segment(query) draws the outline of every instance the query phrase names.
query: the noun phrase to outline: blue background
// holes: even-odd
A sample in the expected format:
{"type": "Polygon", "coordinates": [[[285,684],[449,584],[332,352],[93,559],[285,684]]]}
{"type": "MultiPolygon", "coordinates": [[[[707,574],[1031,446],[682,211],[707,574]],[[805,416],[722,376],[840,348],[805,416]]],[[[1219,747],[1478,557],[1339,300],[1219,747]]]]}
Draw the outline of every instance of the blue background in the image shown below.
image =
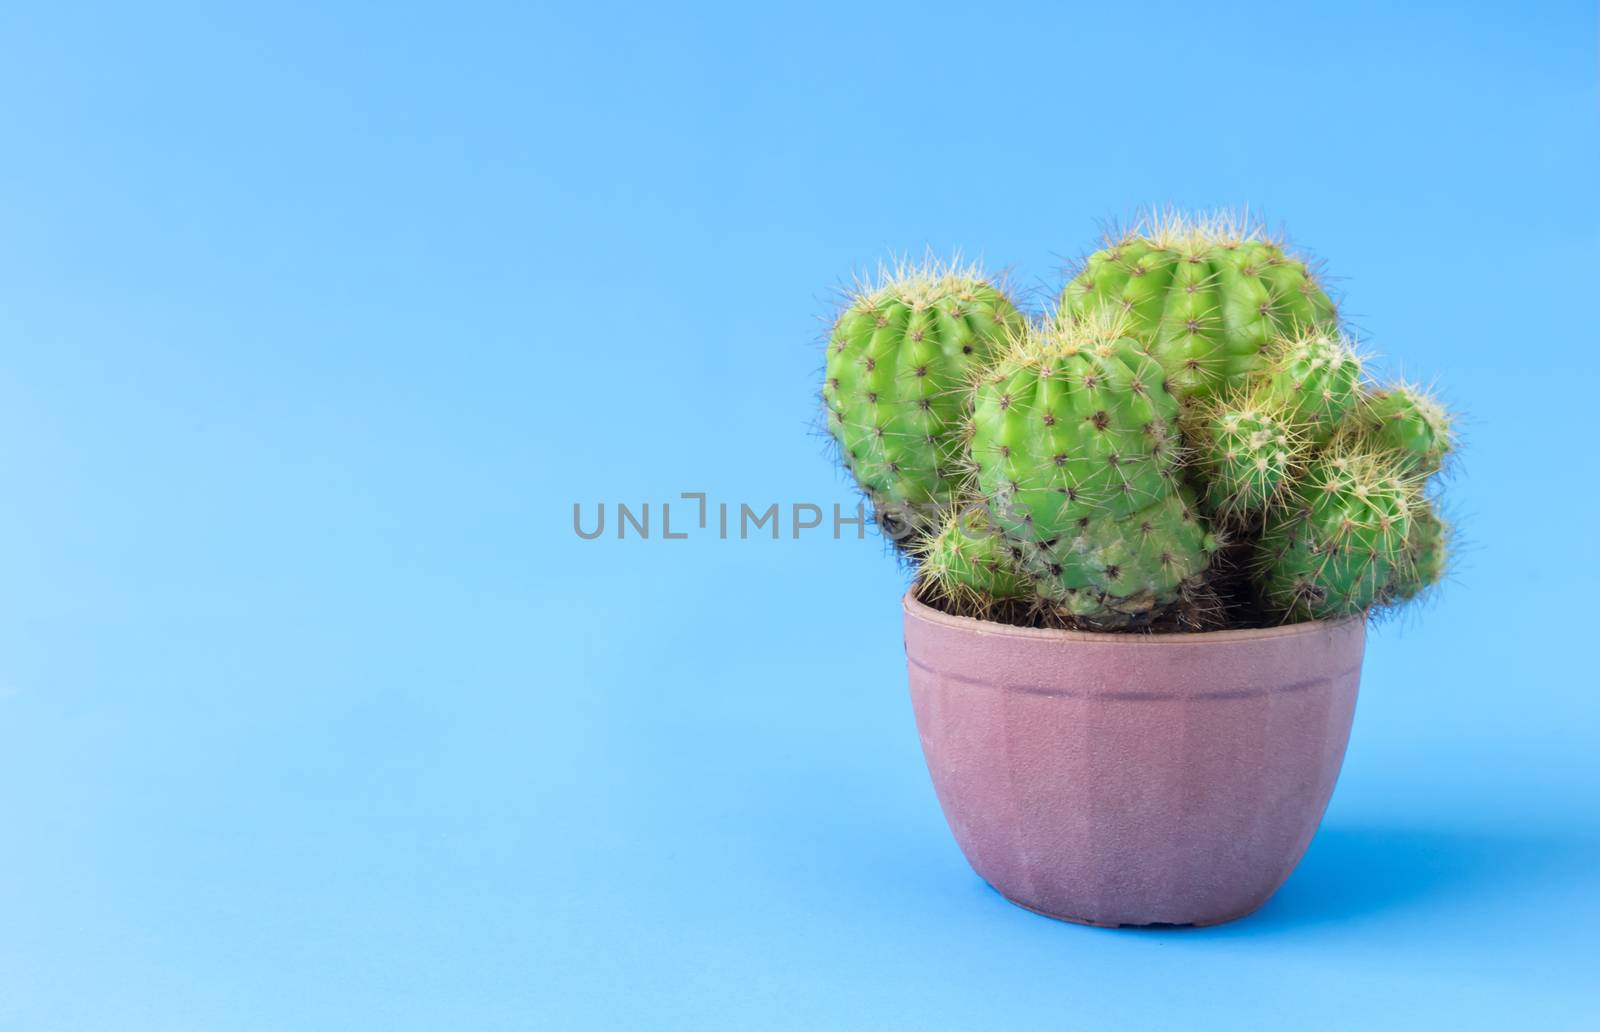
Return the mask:
{"type": "Polygon", "coordinates": [[[286,5],[224,14],[205,5],[7,6],[0,27],[0,1027],[6,1030],[1171,1027],[1594,1028],[1600,906],[1600,711],[1592,654],[1597,206],[1595,11],[1579,3],[1269,5],[740,7],[286,5]],[[1054,923],[1007,905],[968,870],[943,824],[918,749],[904,682],[897,601],[906,579],[877,540],[765,539],[578,540],[570,507],[709,492],[713,503],[853,502],[812,428],[821,337],[837,286],[889,253],[963,249],[1047,295],[1104,221],[1164,205],[1249,205],[1329,263],[1351,316],[1390,368],[1436,382],[1465,415],[1466,452],[1450,496],[1468,548],[1434,604],[1373,634],[1349,761],[1323,829],[1288,886],[1249,920],[1207,931],[1109,932],[1054,923]]]}

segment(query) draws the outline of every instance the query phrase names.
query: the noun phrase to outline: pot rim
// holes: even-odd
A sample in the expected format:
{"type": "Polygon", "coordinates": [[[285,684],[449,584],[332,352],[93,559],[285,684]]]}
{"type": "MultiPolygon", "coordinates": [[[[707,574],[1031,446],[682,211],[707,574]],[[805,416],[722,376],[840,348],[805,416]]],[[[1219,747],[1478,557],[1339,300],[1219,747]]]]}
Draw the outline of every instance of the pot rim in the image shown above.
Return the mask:
{"type": "Polygon", "coordinates": [[[1323,633],[1354,623],[1365,621],[1365,615],[1353,616],[1334,621],[1324,620],[1307,621],[1264,628],[1244,628],[1197,632],[1141,633],[1083,631],[1051,628],[1031,628],[948,614],[922,603],[915,598],[916,586],[912,584],[903,597],[903,610],[907,616],[960,631],[982,635],[1023,639],[1127,644],[1133,646],[1170,645],[1206,645],[1268,640],[1323,633]]]}

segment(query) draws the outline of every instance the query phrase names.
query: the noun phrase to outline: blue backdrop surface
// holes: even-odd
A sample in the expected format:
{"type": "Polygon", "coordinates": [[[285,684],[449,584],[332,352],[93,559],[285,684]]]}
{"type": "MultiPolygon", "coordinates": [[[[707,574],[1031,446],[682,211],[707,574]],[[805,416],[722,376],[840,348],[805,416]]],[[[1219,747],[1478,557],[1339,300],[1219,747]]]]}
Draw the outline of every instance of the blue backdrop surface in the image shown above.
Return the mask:
{"type": "Polygon", "coordinates": [[[1600,757],[1593,651],[1597,222],[1596,15],[1590,3],[1411,5],[1291,5],[576,5],[15,5],[0,13],[0,487],[0,1029],[55,1030],[998,1028],[1592,1028],[1600,1024],[1600,757]],[[822,332],[839,284],[889,253],[964,250],[1046,296],[1107,220],[1153,204],[1250,206],[1327,262],[1352,319],[1391,370],[1434,381],[1465,414],[1465,454],[1449,496],[1467,543],[1448,588],[1426,610],[1374,632],[1346,770],[1322,831],[1283,892],[1248,921],[1204,931],[1110,932],[1058,924],[1008,906],[968,870],[941,820],[910,721],[897,609],[906,578],[876,540],[789,531],[789,505],[854,503],[812,428],[822,332]],[[782,536],[721,540],[681,495],[785,510],[782,536]],[[651,504],[652,539],[582,541],[572,530],[572,505],[651,504]]]}

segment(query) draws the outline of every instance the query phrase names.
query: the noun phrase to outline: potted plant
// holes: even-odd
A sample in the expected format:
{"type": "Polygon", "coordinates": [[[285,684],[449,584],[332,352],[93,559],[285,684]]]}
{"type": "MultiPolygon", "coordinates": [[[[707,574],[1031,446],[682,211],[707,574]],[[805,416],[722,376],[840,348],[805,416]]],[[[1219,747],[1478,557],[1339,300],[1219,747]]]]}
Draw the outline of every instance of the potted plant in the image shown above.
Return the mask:
{"type": "Polygon", "coordinates": [[[1438,403],[1414,386],[1372,384],[1312,266],[1257,229],[1226,218],[1152,217],[1084,259],[1050,313],[1031,319],[980,270],[936,263],[890,270],[852,295],[830,332],[822,393],[830,434],[885,531],[916,567],[903,607],[910,687],[924,754],[948,824],[975,871],[1013,902],[1051,916],[1096,925],[1215,924],[1260,907],[1296,866],[1322,817],[1343,759],[1357,692],[1367,618],[1420,596],[1445,570],[1449,529],[1436,513],[1431,488],[1453,445],[1450,421],[1438,403]]]}

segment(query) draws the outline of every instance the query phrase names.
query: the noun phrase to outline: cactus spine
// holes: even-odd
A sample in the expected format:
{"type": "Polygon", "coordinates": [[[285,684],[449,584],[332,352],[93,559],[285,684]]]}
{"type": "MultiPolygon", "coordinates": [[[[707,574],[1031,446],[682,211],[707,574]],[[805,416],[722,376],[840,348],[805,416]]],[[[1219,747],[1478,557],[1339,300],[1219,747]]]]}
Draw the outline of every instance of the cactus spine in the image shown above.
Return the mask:
{"type": "Polygon", "coordinates": [[[1366,399],[1365,408],[1357,425],[1359,434],[1367,436],[1369,447],[1390,453],[1401,466],[1424,476],[1440,470],[1453,445],[1453,431],[1449,418],[1440,404],[1425,392],[1406,385],[1399,385],[1389,389],[1377,391],[1366,399]]]}
{"type": "Polygon", "coordinates": [[[1088,257],[1064,289],[1060,308],[1075,318],[1106,310],[1126,314],[1131,331],[1166,368],[1171,392],[1180,398],[1218,393],[1237,386],[1256,365],[1258,354],[1274,337],[1336,327],[1336,309],[1305,259],[1285,253],[1281,245],[1225,216],[1195,219],[1174,215],[1151,218],[1088,257]]]}
{"type": "Polygon", "coordinates": [[[1040,595],[1092,623],[1112,626],[1161,610],[1178,599],[1183,584],[1203,571],[1214,543],[1196,518],[1187,492],[1177,483],[1177,402],[1166,391],[1162,367],[1125,333],[1120,319],[1097,317],[1080,321],[1059,319],[1018,339],[977,387],[970,445],[978,485],[988,501],[995,525],[1021,549],[1021,567],[1033,578],[1040,595]]]}
{"type": "Polygon", "coordinates": [[[954,500],[965,464],[958,431],[969,411],[969,382],[988,364],[1003,341],[1020,332],[1025,320],[1002,290],[972,269],[929,263],[919,267],[901,267],[883,276],[881,285],[859,291],[835,323],[829,339],[822,396],[828,413],[828,429],[840,446],[842,458],[878,510],[895,509],[920,515],[954,500]]]}
{"type": "Polygon", "coordinates": [[[1316,331],[1276,342],[1264,355],[1265,393],[1269,404],[1280,408],[1282,420],[1296,427],[1304,438],[1314,444],[1325,444],[1360,398],[1361,362],[1353,348],[1339,335],[1316,331]]]}
{"type": "Polygon", "coordinates": [[[1294,619],[1336,618],[1360,613],[1382,598],[1387,585],[1412,576],[1412,558],[1406,547],[1416,492],[1396,475],[1394,469],[1372,455],[1320,455],[1311,462],[1290,503],[1270,513],[1261,534],[1262,591],[1272,609],[1294,619]]]}
{"type": "Polygon", "coordinates": [[[1244,398],[1222,402],[1204,411],[1196,428],[1197,450],[1206,507],[1221,519],[1236,519],[1261,510],[1275,497],[1291,471],[1291,464],[1301,445],[1291,425],[1266,398],[1244,398]]]}
{"type": "Polygon", "coordinates": [[[998,286],[973,269],[935,264],[898,268],[855,294],[830,333],[822,393],[830,431],[885,528],[906,528],[923,598],[961,615],[1109,629],[1227,626],[1229,621],[1338,619],[1416,598],[1445,575],[1453,531],[1434,511],[1432,483],[1456,446],[1450,417],[1434,398],[1411,386],[1372,384],[1309,265],[1260,233],[1226,219],[1154,218],[1090,256],[1064,289],[1055,315],[1031,323],[998,286]]]}
{"type": "Polygon", "coordinates": [[[919,571],[932,596],[966,612],[988,613],[999,603],[1032,598],[1032,584],[1016,567],[1021,552],[990,526],[987,511],[981,502],[968,500],[963,504],[951,507],[936,531],[922,540],[916,552],[919,571]]]}
{"type": "Polygon", "coordinates": [[[1414,509],[1406,542],[1407,562],[1392,582],[1392,595],[1400,601],[1409,601],[1439,582],[1445,574],[1448,562],[1450,526],[1438,516],[1431,503],[1423,501],[1414,509]]]}

